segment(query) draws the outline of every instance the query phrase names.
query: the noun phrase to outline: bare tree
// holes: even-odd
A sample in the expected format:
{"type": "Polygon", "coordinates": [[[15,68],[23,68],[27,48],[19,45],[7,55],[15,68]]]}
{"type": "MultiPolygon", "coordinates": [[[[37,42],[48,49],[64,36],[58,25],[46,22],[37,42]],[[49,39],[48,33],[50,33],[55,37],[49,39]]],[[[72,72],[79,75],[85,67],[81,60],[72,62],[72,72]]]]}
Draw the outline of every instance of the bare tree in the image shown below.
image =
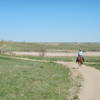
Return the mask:
{"type": "Polygon", "coordinates": [[[40,46],[41,47],[36,48],[35,51],[39,53],[39,56],[44,57],[46,52],[46,49],[45,48],[40,46]]]}
{"type": "Polygon", "coordinates": [[[47,51],[43,48],[40,48],[39,56],[44,57],[46,52],[47,51]]]}

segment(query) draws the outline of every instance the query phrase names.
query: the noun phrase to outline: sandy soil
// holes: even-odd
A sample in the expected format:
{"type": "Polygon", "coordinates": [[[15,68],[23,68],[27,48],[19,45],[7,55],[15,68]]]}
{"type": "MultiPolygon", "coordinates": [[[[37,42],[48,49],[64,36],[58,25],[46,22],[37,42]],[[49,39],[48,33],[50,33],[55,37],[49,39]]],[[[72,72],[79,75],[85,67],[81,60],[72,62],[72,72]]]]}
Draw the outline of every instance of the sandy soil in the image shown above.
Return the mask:
{"type": "Polygon", "coordinates": [[[95,68],[88,67],[84,65],[83,65],[78,69],[76,68],[80,67],[75,63],[72,62],[68,63],[62,62],[58,62],[64,65],[66,65],[72,68],[75,68],[74,71],[75,69],[74,73],[75,75],[80,74],[81,74],[83,78],[83,82],[82,86],[80,90],[79,96],[80,100],[100,100],[100,71],[95,69],[95,68]]]}
{"type": "MultiPolygon", "coordinates": [[[[52,56],[50,57],[59,56],[77,56],[77,52],[69,53],[64,53],[58,52],[60,53],[56,52],[50,53],[51,52],[47,52],[46,51],[45,56],[50,56],[48,57],[52,56]]],[[[35,56],[39,56],[41,54],[38,52],[13,52],[13,54],[20,55],[26,55],[35,56]]],[[[85,51],[84,56],[100,56],[100,52],[86,52],[85,51]]]]}

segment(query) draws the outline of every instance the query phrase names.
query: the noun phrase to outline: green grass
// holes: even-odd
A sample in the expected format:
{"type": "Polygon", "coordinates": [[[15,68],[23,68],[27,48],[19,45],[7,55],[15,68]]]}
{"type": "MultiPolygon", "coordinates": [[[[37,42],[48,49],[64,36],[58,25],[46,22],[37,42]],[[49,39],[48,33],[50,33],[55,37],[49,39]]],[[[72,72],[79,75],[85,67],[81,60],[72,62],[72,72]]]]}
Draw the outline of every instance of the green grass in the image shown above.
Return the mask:
{"type": "Polygon", "coordinates": [[[9,58],[10,57],[0,56],[0,100],[72,100],[72,96],[71,94],[73,86],[74,81],[72,80],[70,70],[61,65],[54,63],[44,63],[28,61],[21,60],[9,58]]]}
{"type": "Polygon", "coordinates": [[[17,56],[15,57],[27,58],[35,60],[42,60],[55,61],[66,61],[64,62],[71,61],[75,61],[76,57],[47,57],[35,56],[17,56]]]}
{"type": "MultiPolygon", "coordinates": [[[[26,58],[34,60],[46,60],[51,62],[56,61],[60,61],[71,62],[69,61],[74,62],[76,61],[76,57],[48,57],[34,56],[16,56],[14,57],[26,58]]],[[[99,69],[100,69],[100,57],[99,56],[97,57],[86,57],[88,56],[84,57],[85,59],[85,64],[96,68],[99,69]]],[[[13,57],[10,55],[4,55],[2,56],[13,57]]]]}
{"type": "Polygon", "coordinates": [[[86,61],[87,62],[91,62],[100,63],[100,57],[99,56],[97,57],[85,57],[86,61]]]}
{"type": "Polygon", "coordinates": [[[88,63],[90,64],[85,64],[87,65],[95,68],[100,70],[100,63],[98,64],[92,64],[88,63]]]}
{"type": "Polygon", "coordinates": [[[2,50],[9,51],[41,51],[41,49],[43,49],[47,51],[54,52],[54,51],[59,52],[65,52],[74,51],[78,51],[79,47],[80,48],[85,51],[100,51],[100,43],[58,43],[60,42],[56,43],[34,43],[20,42],[12,42],[0,41],[0,48],[4,46],[5,45],[4,49],[2,50]]]}
{"type": "MultiPolygon", "coordinates": [[[[55,61],[60,61],[71,62],[69,61],[73,62],[71,61],[75,62],[76,61],[76,57],[47,57],[33,56],[18,56],[16,57],[27,58],[35,60],[43,60],[52,61],[50,62],[55,61]]],[[[91,66],[91,67],[95,67],[96,69],[100,69],[100,57],[84,57],[85,59],[85,64],[91,66]]]]}
{"type": "Polygon", "coordinates": [[[39,56],[23,56],[25,55],[21,56],[13,55],[14,56],[10,55],[7,55],[3,54],[0,56],[8,58],[11,57],[11,58],[14,57],[23,58],[27,58],[33,60],[46,60],[50,62],[57,61],[63,61],[67,62],[76,61],[76,57],[47,57],[43,56],[45,57],[39,56]]]}
{"type": "Polygon", "coordinates": [[[85,64],[89,66],[93,67],[100,70],[100,57],[86,57],[85,60],[86,58],[86,63],[85,64]]]}

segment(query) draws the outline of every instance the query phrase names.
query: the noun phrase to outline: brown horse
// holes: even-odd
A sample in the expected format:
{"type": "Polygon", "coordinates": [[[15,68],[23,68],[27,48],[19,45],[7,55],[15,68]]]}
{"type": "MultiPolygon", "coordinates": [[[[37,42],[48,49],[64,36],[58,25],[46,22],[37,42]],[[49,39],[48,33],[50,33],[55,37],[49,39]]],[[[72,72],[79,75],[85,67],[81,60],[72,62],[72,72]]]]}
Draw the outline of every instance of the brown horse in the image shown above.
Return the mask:
{"type": "Polygon", "coordinates": [[[80,56],[78,56],[76,60],[76,62],[80,65],[82,65],[85,60],[84,61],[84,57],[80,56]]]}

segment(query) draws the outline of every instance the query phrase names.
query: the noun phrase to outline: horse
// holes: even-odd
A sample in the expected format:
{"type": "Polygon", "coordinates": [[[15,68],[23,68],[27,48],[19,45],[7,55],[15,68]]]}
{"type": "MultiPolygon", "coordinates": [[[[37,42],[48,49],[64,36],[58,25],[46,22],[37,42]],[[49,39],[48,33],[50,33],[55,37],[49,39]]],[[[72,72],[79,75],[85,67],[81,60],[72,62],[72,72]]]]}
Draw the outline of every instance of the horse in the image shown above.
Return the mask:
{"type": "Polygon", "coordinates": [[[82,65],[84,62],[85,61],[83,56],[78,56],[76,60],[76,62],[80,65],[82,65]]]}

